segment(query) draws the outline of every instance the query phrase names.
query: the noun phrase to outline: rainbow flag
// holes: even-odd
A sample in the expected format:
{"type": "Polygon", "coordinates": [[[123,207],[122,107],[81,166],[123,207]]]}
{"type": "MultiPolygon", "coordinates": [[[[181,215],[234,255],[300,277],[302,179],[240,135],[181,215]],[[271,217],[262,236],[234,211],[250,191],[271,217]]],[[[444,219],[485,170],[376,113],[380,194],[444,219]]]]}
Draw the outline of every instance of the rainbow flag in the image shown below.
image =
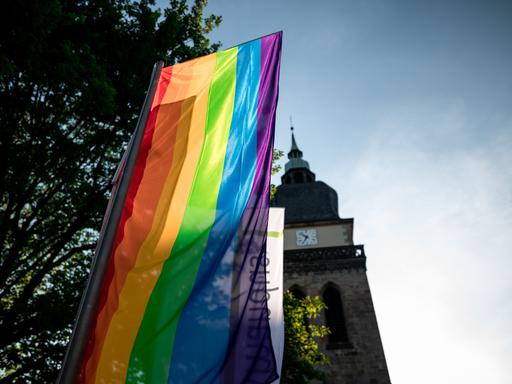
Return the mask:
{"type": "Polygon", "coordinates": [[[134,169],[103,284],[96,316],[90,334],[80,371],[80,383],[270,383],[277,377],[268,321],[265,275],[265,246],[268,216],[270,176],[281,48],[281,32],[233,48],[162,69],[134,169]]]}

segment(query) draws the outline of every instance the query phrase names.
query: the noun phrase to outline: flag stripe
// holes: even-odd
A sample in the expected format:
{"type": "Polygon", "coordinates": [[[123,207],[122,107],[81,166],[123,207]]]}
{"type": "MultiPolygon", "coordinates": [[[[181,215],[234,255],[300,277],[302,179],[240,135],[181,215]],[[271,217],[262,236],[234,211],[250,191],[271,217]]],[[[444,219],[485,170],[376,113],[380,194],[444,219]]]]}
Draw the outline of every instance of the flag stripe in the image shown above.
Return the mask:
{"type": "Polygon", "coordinates": [[[215,221],[210,233],[193,290],[180,318],[174,344],[173,358],[169,374],[169,383],[179,382],[185,376],[188,382],[216,382],[223,364],[229,337],[229,316],[231,297],[231,265],[237,242],[238,223],[245,208],[253,182],[256,165],[257,131],[257,111],[260,65],[260,40],[239,46],[237,58],[236,86],[234,107],[219,195],[217,203],[215,221]],[[198,350],[197,345],[203,346],[198,350]]]}
{"type": "Polygon", "coordinates": [[[176,329],[180,314],[192,289],[198,269],[215,216],[215,212],[233,109],[236,72],[236,48],[216,53],[217,62],[210,89],[203,147],[182,224],[169,258],[164,264],[162,271],[151,295],[130,356],[129,376],[137,377],[140,371],[144,373],[143,382],[162,383],[167,381],[169,365],[172,355],[172,351],[176,329]]]}
{"type": "Polygon", "coordinates": [[[139,251],[135,267],[129,275],[120,295],[120,309],[116,314],[109,329],[109,348],[104,348],[102,358],[101,377],[113,382],[124,382],[127,378],[127,371],[131,350],[144,315],[147,303],[165,261],[175,241],[184,213],[186,204],[192,185],[193,174],[199,160],[200,152],[204,137],[204,129],[209,87],[216,60],[214,55],[175,66],[173,73],[173,80],[162,102],[162,106],[169,106],[183,101],[182,114],[178,123],[178,135],[175,156],[176,162],[167,178],[159,204],[151,233],[139,251]]]}
{"type": "MultiPolygon", "coordinates": [[[[94,336],[90,341],[85,352],[89,362],[83,369],[87,370],[86,376],[94,377],[99,357],[99,352],[103,345],[107,329],[112,316],[118,306],[118,292],[123,284],[127,273],[133,266],[137,252],[126,252],[126,248],[133,250],[137,250],[144,239],[150,228],[152,217],[146,217],[141,221],[140,215],[152,216],[151,207],[157,204],[159,192],[153,193],[145,188],[142,181],[147,166],[151,166],[154,155],[152,144],[155,134],[155,130],[159,116],[160,105],[172,76],[172,68],[161,74],[144,133],[140,146],[127,195],[126,201],[116,235],[113,247],[113,256],[109,260],[104,283],[104,288],[100,296],[94,336]],[[141,194],[145,204],[140,204],[141,194]],[[95,348],[91,347],[96,344],[95,348]]],[[[171,147],[175,138],[171,130],[168,134],[169,138],[168,142],[171,147]]],[[[162,159],[161,166],[164,168],[171,165],[167,159],[162,159]]],[[[158,190],[159,185],[152,186],[158,190]]]]}
{"type": "Polygon", "coordinates": [[[275,122],[275,112],[278,96],[278,84],[281,44],[281,32],[261,38],[261,70],[258,103],[258,155],[255,179],[246,209],[240,223],[240,241],[233,264],[234,278],[232,287],[233,297],[231,311],[231,327],[229,347],[222,373],[222,382],[227,384],[252,382],[269,383],[277,378],[275,359],[271,342],[266,301],[266,282],[264,261],[268,220],[270,179],[271,173],[273,138],[275,122]]]}

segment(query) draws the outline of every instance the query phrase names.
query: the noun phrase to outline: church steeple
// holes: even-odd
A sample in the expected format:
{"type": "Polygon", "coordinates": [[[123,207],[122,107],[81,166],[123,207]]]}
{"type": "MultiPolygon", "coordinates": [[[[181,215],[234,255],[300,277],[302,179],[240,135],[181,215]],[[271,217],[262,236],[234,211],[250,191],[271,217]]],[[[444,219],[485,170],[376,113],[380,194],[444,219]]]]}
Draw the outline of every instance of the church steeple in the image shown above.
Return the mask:
{"type": "Polygon", "coordinates": [[[299,148],[296,141],[294,134],[294,129],[293,124],[290,128],[291,132],[292,145],[290,150],[288,153],[288,157],[289,161],[285,165],[285,173],[282,177],[282,184],[288,184],[315,182],[315,174],[310,171],[309,163],[303,159],[303,152],[299,148]]]}
{"type": "Polygon", "coordinates": [[[295,139],[293,131],[294,129],[292,125],[290,129],[292,133],[292,144],[290,152],[288,153],[288,157],[289,159],[296,158],[302,158],[303,153],[302,152],[298,147],[298,146],[295,139]]]}

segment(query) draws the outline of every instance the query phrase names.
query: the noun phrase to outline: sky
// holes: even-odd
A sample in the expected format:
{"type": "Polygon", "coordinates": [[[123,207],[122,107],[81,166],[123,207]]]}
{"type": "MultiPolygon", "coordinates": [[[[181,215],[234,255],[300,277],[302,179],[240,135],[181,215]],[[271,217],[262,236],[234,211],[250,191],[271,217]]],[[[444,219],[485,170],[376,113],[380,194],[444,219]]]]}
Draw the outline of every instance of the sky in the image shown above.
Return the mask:
{"type": "Polygon", "coordinates": [[[474,383],[512,384],[512,1],[428,1],[394,0],[284,1],[210,0],[207,11],[224,17],[221,26],[211,34],[212,41],[220,40],[226,48],[268,33],[283,30],[283,51],[275,147],[287,152],[290,147],[289,119],[292,115],[297,142],[318,179],[326,182],[337,190],[340,198],[340,216],[355,218],[354,242],[365,245],[369,280],[391,379],[393,384],[474,383]]]}

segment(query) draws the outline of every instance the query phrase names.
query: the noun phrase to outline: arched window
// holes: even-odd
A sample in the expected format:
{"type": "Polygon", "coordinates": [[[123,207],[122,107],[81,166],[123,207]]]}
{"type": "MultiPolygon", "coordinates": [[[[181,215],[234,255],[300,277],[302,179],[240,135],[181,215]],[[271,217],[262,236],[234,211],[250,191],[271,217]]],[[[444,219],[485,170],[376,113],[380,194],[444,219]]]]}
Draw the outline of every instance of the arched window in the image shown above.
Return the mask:
{"type": "Polygon", "coordinates": [[[326,324],[330,331],[331,332],[328,337],[328,343],[332,346],[344,343],[349,343],[345,319],[341,297],[337,289],[332,286],[328,286],[323,293],[323,300],[327,307],[325,312],[326,324]]]}

